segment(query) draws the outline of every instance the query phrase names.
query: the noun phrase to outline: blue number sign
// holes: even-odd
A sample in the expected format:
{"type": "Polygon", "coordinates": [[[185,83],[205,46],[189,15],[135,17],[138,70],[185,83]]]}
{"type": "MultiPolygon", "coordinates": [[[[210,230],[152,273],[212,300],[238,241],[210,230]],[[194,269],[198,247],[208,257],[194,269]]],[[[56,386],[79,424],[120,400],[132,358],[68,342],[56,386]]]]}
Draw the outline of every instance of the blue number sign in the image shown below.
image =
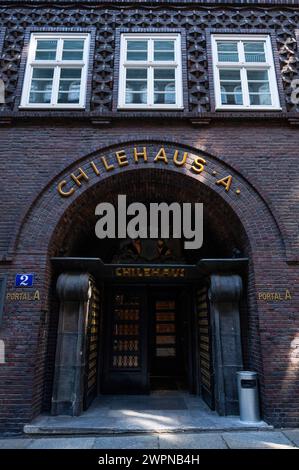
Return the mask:
{"type": "Polygon", "coordinates": [[[15,287],[32,287],[34,282],[34,274],[32,273],[24,273],[20,274],[16,274],[15,281],[15,287]]]}

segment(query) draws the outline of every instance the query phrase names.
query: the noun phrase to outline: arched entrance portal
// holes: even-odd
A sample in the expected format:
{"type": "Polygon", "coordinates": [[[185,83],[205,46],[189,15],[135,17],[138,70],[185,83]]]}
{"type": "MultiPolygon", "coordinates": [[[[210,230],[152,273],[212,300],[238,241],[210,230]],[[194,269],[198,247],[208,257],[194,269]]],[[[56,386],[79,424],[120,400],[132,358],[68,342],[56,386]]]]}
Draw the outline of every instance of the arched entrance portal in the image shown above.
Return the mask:
{"type": "Polygon", "coordinates": [[[151,393],[154,389],[182,388],[191,393],[199,395],[222,415],[238,413],[235,379],[235,372],[242,368],[246,350],[246,269],[249,247],[244,230],[237,216],[218,194],[201,183],[182,174],[149,168],[120,174],[91,187],[70,206],[52,240],[53,254],[52,258],[60,306],[52,400],[52,413],[77,415],[87,408],[97,394],[121,393],[126,394],[151,393]],[[116,203],[117,194],[126,194],[128,203],[137,201],[146,204],[153,202],[202,202],[204,206],[204,245],[198,250],[184,250],[179,240],[148,240],[133,242],[126,240],[98,240],[94,230],[96,224],[95,207],[101,201],[116,203]]]}

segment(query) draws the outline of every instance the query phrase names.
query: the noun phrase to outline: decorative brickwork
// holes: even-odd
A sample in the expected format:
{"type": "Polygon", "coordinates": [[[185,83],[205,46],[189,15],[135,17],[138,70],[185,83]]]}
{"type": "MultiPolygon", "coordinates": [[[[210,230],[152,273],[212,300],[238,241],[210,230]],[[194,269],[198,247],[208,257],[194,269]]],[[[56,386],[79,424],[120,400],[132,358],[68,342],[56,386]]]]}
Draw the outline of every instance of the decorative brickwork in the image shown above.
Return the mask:
{"type": "Polygon", "coordinates": [[[77,254],[76,247],[93,228],[95,204],[101,200],[113,200],[121,190],[139,199],[141,194],[149,200],[178,198],[187,201],[201,201],[206,205],[209,230],[216,238],[209,241],[223,249],[213,255],[230,257],[236,247],[249,257],[249,272],[243,277],[244,291],[241,307],[241,323],[244,365],[259,373],[263,419],[276,426],[298,426],[299,395],[298,355],[299,307],[298,284],[299,245],[298,228],[298,127],[280,119],[284,117],[296,125],[299,108],[290,102],[291,82],[299,73],[296,37],[299,21],[298,1],[215,1],[153,0],[150,7],[144,2],[93,0],[65,2],[9,0],[0,4],[0,45],[3,38],[2,75],[6,84],[6,105],[0,108],[1,134],[0,156],[2,169],[0,239],[0,270],[7,280],[6,295],[15,292],[15,273],[35,272],[35,289],[39,290],[40,298],[34,302],[26,299],[22,302],[6,297],[0,329],[0,339],[5,341],[6,363],[0,365],[0,432],[22,431],[22,427],[42,411],[49,410],[51,401],[59,305],[54,289],[58,273],[51,263],[50,257],[77,254]],[[119,112],[114,108],[118,58],[117,35],[120,31],[134,28],[184,31],[186,35],[185,100],[189,106],[184,112],[135,113],[119,112]],[[88,83],[88,93],[91,109],[82,112],[62,111],[19,111],[18,107],[26,58],[26,35],[33,29],[94,30],[95,48],[91,50],[91,76],[88,83]],[[208,34],[217,30],[232,32],[270,32],[274,49],[274,57],[282,101],[287,107],[281,112],[214,112],[208,34]],[[132,147],[146,145],[150,150],[162,145],[172,156],[175,148],[205,157],[209,162],[207,172],[197,175],[186,172],[172,164],[147,162],[142,168],[132,162],[129,167],[117,168],[99,176],[89,167],[92,159],[99,163],[102,155],[109,157],[121,148],[132,156],[132,147]],[[70,199],[59,196],[56,185],[65,178],[69,182],[71,173],[77,174],[79,166],[90,176],[70,199]],[[284,293],[288,288],[292,299],[265,302],[258,294],[273,292],[284,293]],[[215,183],[217,176],[233,175],[233,186],[230,192],[215,183]]]}
{"type": "Polygon", "coordinates": [[[192,9],[188,6],[173,5],[168,7],[158,8],[143,5],[134,9],[127,6],[105,7],[96,4],[91,6],[81,3],[74,8],[73,4],[58,8],[27,7],[13,9],[7,8],[0,9],[0,25],[6,28],[5,44],[2,61],[2,72],[6,87],[6,105],[3,110],[10,111],[14,110],[16,89],[20,73],[20,61],[24,44],[25,28],[63,27],[78,28],[96,27],[96,38],[93,68],[93,88],[91,100],[91,109],[99,114],[112,112],[112,94],[114,78],[114,61],[118,58],[119,51],[115,49],[115,32],[116,28],[135,29],[156,28],[167,30],[177,28],[186,29],[187,42],[189,107],[186,111],[203,113],[211,110],[206,36],[206,28],[240,31],[267,30],[274,34],[279,55],[279,61],[288,111],[299,110],[290,100],[292,90],[290,84],[292,79],[298,75],[298,62],[295,30],[298,26],[299,16],[297,8],[257,7],[253,9],[247,7],[233,8],[229,7],[201,6],[192,9]]]}

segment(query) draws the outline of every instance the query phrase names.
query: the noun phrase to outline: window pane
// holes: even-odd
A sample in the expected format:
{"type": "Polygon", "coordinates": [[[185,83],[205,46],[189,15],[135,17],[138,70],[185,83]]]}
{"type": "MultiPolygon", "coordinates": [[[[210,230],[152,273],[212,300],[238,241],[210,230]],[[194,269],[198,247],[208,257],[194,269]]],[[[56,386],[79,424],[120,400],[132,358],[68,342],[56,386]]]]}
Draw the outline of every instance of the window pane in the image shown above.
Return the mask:
{"type": "Polygon", "coordinates": [[[63,43],[63,47],[62,60],[82,60],[83,58],[84,40],[64,40],[63,43]]]}
{"type": "Polygon", "coordinates": [[[154,60],[157,61],[174,61],[175,59],[174,52],[168,51],[164,51],[166,52],[154,52],[154,60]]]}
{"type": "Polygon", "coordinates": [[[268,82],[268,72],[267,70],[263,71],[259,71],[253,70],[255,71],[247,71],[247,75],[248,81],[264,81],[268,82]]]}
{"type": "Polygon", "coordinates": [[[225,53],[234,52],[238,52],[238,45],[237,41],[224,41],[222,42],[217,42],[219,52],[227,52],[225,53]]]}
{"type": "Polygon", "coordinates": [[[148,42],[143,40],[130,40],[128,41],[127,42],[127,50],[130,51],[147,51],[148,42]]]}
{"type": "Polygon", "coordinates": [[[147,94],[146,89],[145,87],[144,92],[133,92],[129,90],[126,93],[126,104],[147,104],[147,94]]]}
{"type": "Polygon", "coordinates": [[[264,47],[264,42],[252,42],[248,43],[244,43],[245,57],[246,62],[264,62],[266,61],[264,47]]]}
{"type": "Polygon", "coordinates": [[[239,62],[239,58],[237,53],[218,53],[218,58],[219,62],[239,62]]]}
{"type": "Polygon", "coordinates": [[[255,52],[264,53],[264,42],[262,41],[258,41],[260,42],[250,42],[246,43],[245,41],[244,46],[245,52],[255,52]]]}
{"type": "Polygon", "coordinates": [[[76,82],[72,82],[74,83],[70,84],[69,89],[67,92],[59,92],[58,97],[58,103],[71,103],[75,104],[79,103],[80,95],[80,84],[76,84],[76,82]]]}
{"type": "Polygon", "coordinates": [[[263,106],[272,105],[271,95],[266,93],[264,94],[250,94],[250,104],[253,105],[258,105],[263,106]]]}
{"type": "Polygon", "coordinates": [[[59,87],[59,91],[64,92],[68,92],[76,90],[76,91],[80,91],[80,81],[64,80],[60,80],[59,87]]]}
{"type": "Polygon", "coordinates": [[[223,93],[235,93],[236,91],[239,92],[241,91],[241,86],[240,82],[221,82],[221,89],[223,93]],[[237,91],[236,89],[237,87],[237,91]]]}
{"type": "Polygon", "coordinates": [[[84,48],[84,40],[77,40],[71,39],[73,40],[64,40],[64,44],[63,49],[66,50],[83,50],[84,48]]]}
{"type": "Polygon", "coordinates": [[[235,42],[224,41],[226,42],[217,42],[218,52],[218,60],[222,62],[237,62],[239,61],[238,50],[238,43],[234,41],[235,42]]]}
{"type": "Polygon", "coordinates": [[[60,78],[63,79],[80,79],[82,70],[81,68],[63,68],[61,69],[60,78]]]}
{"type": "Polygon", "coordinates": [[[147,69],[127,69],[127,73],[126,75],[127,79],[135,79],[133,80],[140,79],[147,79],[147,69]]]}
{"type": "Polygon", "coordinates": [[[157,40],[159,41],[154,41],[154,60],[161,61],[174,61],[175,59],[174,45],[174,41],[169,41],[157,40]]]}
{"type": "Polygon", "coordinates": [[[56,39],[52,40],[47,39],[45,40],[39,40],[41,39],[37,40],[37,50],[56,50],[57,46],[57,41],[56,39]]]}
{"type": "Polygon", "coordinates": [[[251,53],[247,53],[246,52],[245,57],[246,62],[265,62],[266,60],[265,58],[265,54],[251,53]]]}
{"type": "Polygon", "coordinates": [[[148,56],[147,52],[148,48],[148,42],[146,41],[127,41],[127,60],[130,61],[146,61],[148,56]]]}
{"type": "Polygon", "coordinates": [[[220,80],[227,81],[240,81],[240,70],[220,70],[220,80]]]}
{"type": "Polygon", "coordinates": [[[35,80],[33,79],[31,83],[31,90],[36,91],[40,91],[44,90],[45,86],[52,83],[52,80],[35,80]]]}
{"type": "Polygon", "coordinates": [[[41,92],[47,90],[52,89],[52,80],[32,80],[31,85],[31,91],[37,91],[41,92]]]}
{"type": "Polygon", "coordinates": [[[272,105],[272,101],[271,97],[269,81],[268,76],[268,70],[262,71],[258,71],[254,70],[252,71],[247,71],[248,86],[250,95],[250,104],[258,106],[268,106],[272,105]]]}
{"type": "Polygon", "coordinates": [[[243,103],[242,89],[240,77],[240,70],[221,70],[220,73],[221,102],[224,105],[242,105],[243,103]]]}
{"type": "Polygon", "coordinates": [[[127,60],[130,61],[146,61],[147,59],[147,52],[131,51],[129,52],[127,52],[127,60]]]}
{"type": "Polygon", "coordinates": [[[147,104],[147,69],[127,69],[126,76],[126,93],[125,104],[147,104]]]}
{"type": "Polygon", "coordinates": [[[35,79],[52,79],[53,77],[54,72],[54,68],[34,68],[33,71],[32,78],[35,79]]]}
{"type": "Polygon", "coordinates": [[[155,40],[154,43],[154,51],[174,51],[174,41],[164,40],[155,40]]]}
{"type": "Polygon", "coordinates": [[[33,71],[30,91],[29,102],[38,104],[49,103],[51,102],[52,88],[54,69],[35,68],[33,71]]]}
{"type": "Polygon", "coordinates": [[[35,60],[55,60],[56,58],[57,40],[37,40],[37,44],[35,56],[35,60]]]}
{"type": "Polygon", "coordinates": [[[52,85],[49,85],[48,90],[49,91],[41,92],[30,92],[29,103],[36,104],[43,104],[50,103],[51,101],[51,99],[52,85]]]}
{"type": "Polygon", "coordinates": [[[63,51],[62,58],[62,60],[82,60],[83,58],[83,51],[63,51]]]}
{"type": "Polygon", "coordinates": [[[145,81],[127,81],[126,87],[126,91],[128,92],[133,91],[133,92],[137,91],[141,91],[144,92],[147,88],[147,82],[145,81]]]}
{"type": "Polygon", "coordinates": [[[260,82],[249,82],[248,85],[250,94],[251,93],[270,93],[269,85],[268,83],[260,82]]]}
{"type": "Polygon", "coordinates": [[[60,72],[59,90],[58,97],[58,103],[79,103],[80,97],[81,77],[82,69],[74,68],[62,68],[60,72]]]}
{"type": "Polygon", "coordinates": [[[176,102],[176,97],[175,93],[170,93],[155,93],[154,96],[154,103],[157,104],[175,104],[176,102]]]}
{"type": "Polygon", "coordinates": [[[126,104],[147,104],[147,69],[127,69],[126,76],[126,98],[125,100],[126,104]]]}
{"type": "Polygon", "coordinates": [[[154,91],[157,92],[175,92],[175,82],[164,81],[160,80],[162,81],[155,81],[154,84],[154,91]]]}
{"type": "Polygon", "coordinates": [[[173,80],[175,79],[175,70],[173,69],[154,69],[154,79],[157,80],[159,79],[166,80],[170,79],[173,80]]]}
{"type": "Polygon", "coordinates": [[[232,94],[226,93],[224,89],[224,93],[223,90],[221,86],[221,101],[222,105],[243,105],[243,98],[241,93],[238,93],[238,89],[236,87],[236,92],[232,94]]]}
{"type": "Polygon", "coordinates": [[[56,58],[56,50],[54,51],[46,51],[42,50],[44,51],[36,51],[35,58],[35,60],[55,60],[56,58]]]}

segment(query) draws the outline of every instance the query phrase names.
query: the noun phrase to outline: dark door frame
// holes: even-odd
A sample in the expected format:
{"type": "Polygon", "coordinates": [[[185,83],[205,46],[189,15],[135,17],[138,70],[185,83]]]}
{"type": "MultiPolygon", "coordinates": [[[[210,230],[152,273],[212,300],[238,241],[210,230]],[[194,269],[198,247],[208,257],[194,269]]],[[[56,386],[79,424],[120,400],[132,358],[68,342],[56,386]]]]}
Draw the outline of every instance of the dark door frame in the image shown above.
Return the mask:
{"type": "MultiPolygon", "coordinates": [[[[98,258],[63,258],[52,258],[53,263],[60,273],[57,282],[57,291],[60,301],[60,306],[53,391],[52,400],[52,414],[61,414],[78,415],[82,411],[84,394],[82,385],[85,371],[85,349],[86,333],[84,328],[87,316],[86,303],[89,297],[89,278],[92,274],[99,283],[115,278],[115,265],[106,265],[98,258]],[[77,319],[72,332],[78,347],[65,354],[66,350],[63,346],[69,336],[69,332],[65,330],[65,325],[69,325],[70,317],[77,319]],[[75,384],[71,388],[70,383],[75,384]]],[[[201,260],[197,265],[181,268],[186,274],[183,279],[172,280],[171,284],[189,285],[193,281],[199,284],[205,280],[209,286],[209,299],[212,335],[212,348],[215,392],[215,409],[221,415],[238,414],[238,403],[235,373],[243,368],[239,310],[239,304],[242,293],[242,279],[241,274],[247,270],[248,258],[240,259],[213,259],[201,260]]],[[[142,279],[150,284],[157,284],[167,286],[166,279],[156,279],[152,282],[148,279],[142,279]]],[[[135,279],[135,285],[140,285],[135,279]]]]}
{"type": "Polygon", "coordinates": [[[191,394],[194,392],[194,383],[196,371],[194,362],[192,358],[195,347],[191,333],[192,327],[190,323],[192,319],[193,307],[193,299],[187,294],[190,289],[190,285],[183,282],[173,284],[168,281],[167,284],[149,283],[119,282],[112,281],[104,284],[103,326],[100,330],[99,344],[103,346],[99,348],[99,355],[98,362],[101,366],[98,371],[98,382],[100,386],[97,393],[101,394],[110,392],[105,391],[105,384],[109,373],[111,353],[112,330],[113,326],[112,321],[112,297],[113,293],[116,289],[125,290],[131,292],[137,289],[143,299],[143,304],[144,314],[142,322],[142,329],[143,333],[141,345],[141,352],[143,364],[141,372],[144,393],[150,390],[150,345],[152,329],[150,322],[150,308],[149,303],[154,295],[165,297],[169,296],[166,291],[174,293],[176,298],[176,302],[182,303],[180,296],[184,293],[188,300],[189,305],[186,309],[188,313],[187,322],[188,364],[187,370],[188,388],[191,394]],[[144,386],[146,380],[148,385],[144,386]]]}
{"type": "MultiPolygon", "coordinates": [[[[180,315],[181,315],[180,311],[182,307],[181,302],[180,295],[185,288],[184,286],[173,286],[165,287],[159,286],[161,287],[148,287],[148,297],[147,301],[148,305],[149,325],[148,333],[149,337],[148,339],[149,363],[149,371],[150,381],[153,376],[152,364],[155,360],[153,356],[156,345],[155,341],[156,337],[156,333],[155,329],[156,325],[156,321],[154,317],[155,310],[155,306],[154,304],[156,300],[168,300],[173,299],[175,302],[175,329],[174,333],[176,337],[175,343],[176,351],[176,365],[183,369],[183,355],[180,333],[181,330],[180,325],[181,320],[180,315]],[[178,360],[182,362],[181,364],[178,364],[178,360]]],[[[190,341],[188,341],[188,350],[191,346],[190,341]]],[[[185,371],[189,370],[188,366],[185,371]]]]}
{"type": "Polygon", "coordinates": [[[146,305],[145,307],[146,292],[144,287],[138,285],[138,294],[140,294],[141,303],[140,304],[140,320],[139,324],[140,330],[139,335],[141,340],[139,345],[140,349],[140,356],[141,366],[131,371],[127,369],[123,371],[115,369],[111,366],[113,331],[113,321],[112,314],[113,304],[112,299],[113,293],[117,290],[132,293],[136,290],[137,286],[133,284],[128,285],[117,283],[105,284],[104,295],[103,329],[99,340],[103,345],[103,350],[98,352],[102,355],[102,360],[98,362],[103,364],[98,372],[98,376],[100,384],[100,393],[127,393],[133,393],[130,389],[130,382],[134,383],[134,380],[138,380],[137,376],[139,373],[140,390],[135,393],[148,393],[146,370],[147,372],[147,363],[148,359],[147,354],[145,337],[147,330],[147,317],[145,314],[146,305]],[[118,379],[117,374],[122,374],[122,375],[127,384],[127,389],[124,382],[123,390],[117,387],[114,392],[113,379],[116,383],[118,379]],[[109,375],[111,383],[109,386],[109,375]]]}

